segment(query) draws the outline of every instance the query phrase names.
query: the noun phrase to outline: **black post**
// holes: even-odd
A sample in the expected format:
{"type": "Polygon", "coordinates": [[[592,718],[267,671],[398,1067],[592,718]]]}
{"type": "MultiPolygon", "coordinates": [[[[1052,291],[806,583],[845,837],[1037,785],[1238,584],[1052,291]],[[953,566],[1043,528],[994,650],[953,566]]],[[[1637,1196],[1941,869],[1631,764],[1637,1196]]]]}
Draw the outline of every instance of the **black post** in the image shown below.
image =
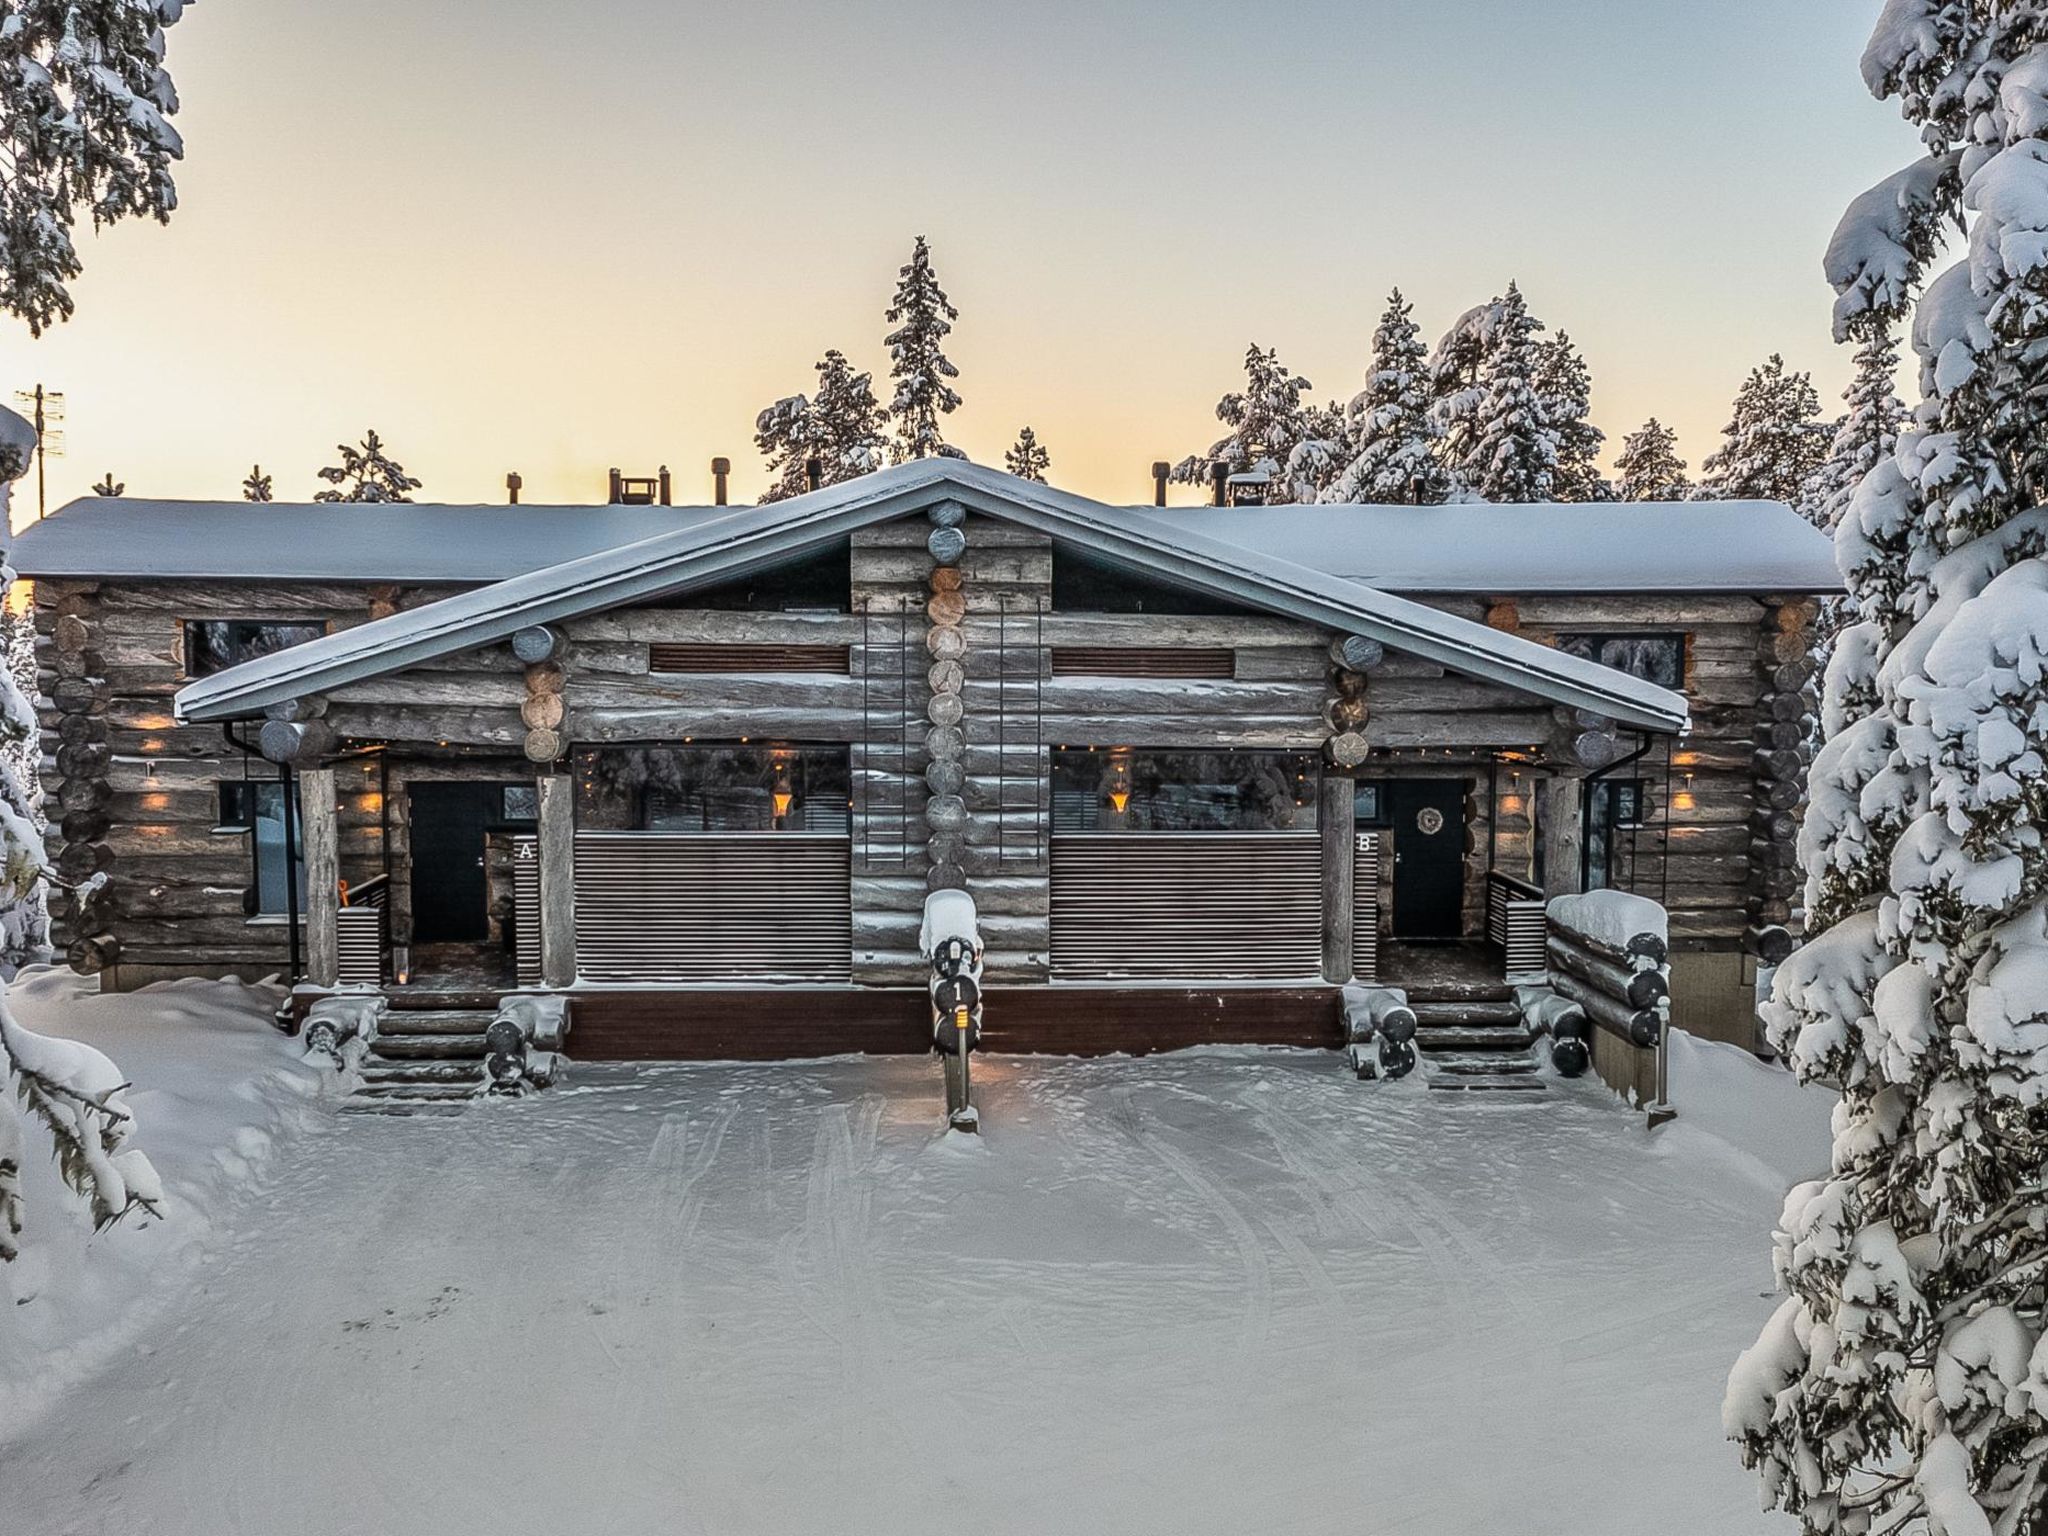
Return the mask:
{"type": "Polygon", "coordinates": [[[507,474],[505,482],[508,493],[508,504],[515,505],[519,504],[521,491],[523,486],[523,479],[519,472],[513,471],[507,474]]]}
{"type": "Polygon", "coordinates": [[[1219,462],[1211,464],[1209,474],[1212,484],[1212,505],[1221,507],[1227,504],[1227,482],[1229,474],[1228,465],[1219,462]]]}
{"type": "Polygon", "coordinates": [[[728,505],[728,477],[730,473],[730,460],[725,457],[714,457],[711,462],[711,469],[714,481],[714,505],[723,506],[728,505]]]}
{"type": "Polygon", "coordinates": [[[1171,471],[1171,465],[1165,461],[1155,461],[1150,468],[1155,483],[1154,502],[1155,507],[1165,507],[1167,503],[1167,484],[1171,471]]]}
{"type": "Polygon", "coordinates": [[[805,482],[807,491],[815,491],[820,488],[822,481],[822,459],[813,455],[805,460],[805,482]]]}
{"type": "Polygon", "coordinates": [[[286,1011],[291,1007],[289,993],[302,976],[303,963],[299,919],[299,888],[297,867],[295,785],[289,764],[279,763],[278,769],[282,803],[288,931],[288,966],[286,1011]]]}
{"type": "Polygon", "coordinates": [[[608,504],[619,504],[622,500],[622,479],[620,470],[615,467],[608,471],[608,504]]]}
{"type": "Polygon", "coordinates": [[[665,464],[659,466],[657,475],[658,487],[658,500],[660,505],[667,506],[671,505],[671,476],[669,468],[665,464]]]}

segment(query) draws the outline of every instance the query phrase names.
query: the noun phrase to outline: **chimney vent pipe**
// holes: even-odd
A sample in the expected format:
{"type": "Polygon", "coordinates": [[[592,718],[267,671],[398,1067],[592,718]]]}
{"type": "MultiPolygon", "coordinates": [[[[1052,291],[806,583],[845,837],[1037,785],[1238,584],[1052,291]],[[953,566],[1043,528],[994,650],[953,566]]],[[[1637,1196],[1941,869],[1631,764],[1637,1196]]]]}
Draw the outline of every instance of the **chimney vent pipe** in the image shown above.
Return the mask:
{"type": "Polygon", "coordinates": [[[714,457],[710,466],[714,482],[714,505],[724,506],[728,504],[728,477],[730,473],[730,460],[725,457],[714,457]]]}
{"type": "Polygon", "coordinates": [[[1212,485],[1212,505],[1219,507],[1227,505],[1227,483],[1230,472],[1227,463],[1215,462],[1209,466],[1209,475],[1212,485]]]}
{"type": "Polygon", "coordinates": [[[519,472],[513,471],[508,473],[505,479],[505,483],[508,493],[508,502],[512,505],[519,504],[521,491],[523,486],[523,479],[519,472]]]}
{"type": "Polygon", "coordinates": [[[672,504],[671,491],[671,472],[665,464],[658,467],[658,498],[660,506],[668,506],[672,504]]]}
{"type": "Polygon", "coordinates": [[[817,491],[822,485],[822,459],[814,456],[805,460],[805,478],[807,491],[817,491]]]}
{"type": "Polygon", "coordinates": [[[1154,502],[1155,507],[1164,507],[1167,503],[1167,484],[1171,471],[1171,465],[1165,461],[1155,461],[1150,468],[1155,483],[1154,502]]]}

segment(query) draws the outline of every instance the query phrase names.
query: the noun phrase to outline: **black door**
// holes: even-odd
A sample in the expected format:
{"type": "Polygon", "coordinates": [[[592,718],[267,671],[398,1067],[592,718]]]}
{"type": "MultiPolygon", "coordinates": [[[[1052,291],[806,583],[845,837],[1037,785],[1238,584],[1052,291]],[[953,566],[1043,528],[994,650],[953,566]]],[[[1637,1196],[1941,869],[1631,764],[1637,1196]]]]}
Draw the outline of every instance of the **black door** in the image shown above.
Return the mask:
{"type": "Polygon", "coordinates": [[[1458,938],[1462,931],[1465,785],[1457,779],[1397,780],[1387,784],[1387,814],[1395,860],[1393,883],[1393,930],[1396,937],[1416,939],[1458,938]]]}
{"type": "Polygon", "coordinates": [[[414,942],[478,942],[488,938],[488,896],[485,863],[485,829],[503,820],[503,786],[494,783],[416,783],[410,787],[414,942]]]}

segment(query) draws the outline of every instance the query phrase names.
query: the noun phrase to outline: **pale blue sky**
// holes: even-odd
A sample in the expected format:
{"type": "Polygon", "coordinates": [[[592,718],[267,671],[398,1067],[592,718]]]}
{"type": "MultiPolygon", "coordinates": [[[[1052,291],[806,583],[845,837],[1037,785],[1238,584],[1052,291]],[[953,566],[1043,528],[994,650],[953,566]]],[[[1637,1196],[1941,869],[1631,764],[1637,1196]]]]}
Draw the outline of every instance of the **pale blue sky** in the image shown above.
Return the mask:
{"type": "Polygon", "coordinates": [[[1863,91],[1855,66],[1876,0],[1217,4],[664,3],[408,0],[212,0],[171,33],[171,62],[185,99],[184,205],[168,229],[132,224],[87,245],[79,320],[38,344],[16,329],[13,376],[69,392],[72,454],[52,478],[69,495],[111,467],[138,494],[229,495],[259,458],[287,497],[307,496],[336,439],[375,424],[436,499],[498,499],[505,469],[524,472],[530,498],[593,499],[606,466],[672,465],[694,499],[712,454],[729,454],[757,490],[751,417],[771,397],[805,387],[825,346],[883,372],[881,311],[913,233],[930,235],[941,276],[962,312],[953,350],[966,400],[950,434],[990,462],[1028,421],[1054,452],[1054,480],[1102,497],[1142,498],[1148,462],[1203,447],[1247,341],[1273,345],[1327,397],[1353,394],[1388,287],[1400,283],[1432,339],[1460,310],[1519,278],[1537,314],[1573,333],[1595,370],[1595,417],[1614,439],[1652,413],[1675,425],[1696,466],[1744,372],[1772,349],[1813,373],[1830,403],[1847,377],[1847,355],[1831,344],[1819,252],[1848,198],[1914,153],[1911,132],[1863,91]]]}

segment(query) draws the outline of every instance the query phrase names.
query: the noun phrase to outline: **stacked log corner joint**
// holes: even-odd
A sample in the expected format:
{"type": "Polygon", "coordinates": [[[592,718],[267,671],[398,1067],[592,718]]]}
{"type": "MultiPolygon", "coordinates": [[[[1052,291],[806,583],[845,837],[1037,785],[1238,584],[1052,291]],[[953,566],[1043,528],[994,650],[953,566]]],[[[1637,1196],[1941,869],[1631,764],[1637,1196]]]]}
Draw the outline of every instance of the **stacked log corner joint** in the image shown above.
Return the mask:
{"type": "Polygon", "coordinates": [[[1352,984],[1341,988],[1340,1004],[1347,1043],[1346,1059],[1360,1080],[1396,1080],[1414,1071],[1418,1060],[1414,1039],[1419,1023],[1402,989],[1352,984]]]}
{"type": "Polygon", "coordinates": [[[564,670],[560,660],[565,648],[561,633],[547,626],[531,626],[514,633],[511,644],[514,655],[524,666],[525,696],[521,705],[521,719],[526,731],[523,746],[525,758],[538,765],[550,765],[560,760],[565,748],[564,670]]]}
{"type": "Polygon", "coordinates": [[[1349,770],[1363,764],[1371,751],[1365,731],[1369,717],[1367,672],[1384,659],[1384,646],[1378,641],[1360,634],[1338,637],[1330,646],[1329,692],[1323,710],[1324,723],[1331,733],[1324,748],[1331,764],[1349,770]]]}
{"type": "Polygon", "coordinates": [[[1671,1006],[1667,940],[1648,931],[1631,935],[1620,947],[1566,925],[1551,916],[1546,939],[1549,987],[1559,998],[1576,1006],[1587,1022],[1636,1051],[1654,1051],[1654,1093],[1649,1108],[1654,1122],[1668,1116],[1667,1042],[1671,1006]]]}
{"type": "MultiPolygon", "coordinates": [[[[56,874],[65,881],[80,886],[110,871],[115,858],[108,842],[113,794],[109,776],[113,760],[106,719],[98,713],[105,664],[94,646],[91,622],[95,594],[89,588],[63,594],[52,633],[53,672],[38,678],[56,712],[58,745],[54,766],[61,783],[55,793],[58,832],[63,844],[53,860],[56,874]]],[[[66,960],[78,974],[94,975],[119,962],[120,939],[98,926],[114,909],[114,893],[104,884],[86,897],[64,889],[53,889],[49,898],[50,915],[62,924],[67,935],[66,960]]]]}
{"type": "Polygon", "coordinates": [[[1745,947],[1765,965],[1777,965],[1797,943],[1794,903],[1799,886],[1796,839],[1817,725],[1817,704],[1811,627],[1818,610],[1812,599],[1779,598],[1768,603],[1759,634],[1758,665],[1761,676],[1753,758],[1754,791],[1751,800],[1749,856],[1750,924],[1744,936],[1745,947]]]}
{"type": "Polygon", "coordinates": [[[967,645],[964,623],[967,606],[959,563],[967,547],[964,506],[951,500],[937,503],[927,513],[932,526],[926,545],[934,564],[929,576],[927,650],[933,661],[928,676],[931,695],[927,708],[926,755],[928,858],[927,889],[931,892],[967,889],[964,855],[968,817],[966,798],[966,747],[964,691],[967,645]]]}

